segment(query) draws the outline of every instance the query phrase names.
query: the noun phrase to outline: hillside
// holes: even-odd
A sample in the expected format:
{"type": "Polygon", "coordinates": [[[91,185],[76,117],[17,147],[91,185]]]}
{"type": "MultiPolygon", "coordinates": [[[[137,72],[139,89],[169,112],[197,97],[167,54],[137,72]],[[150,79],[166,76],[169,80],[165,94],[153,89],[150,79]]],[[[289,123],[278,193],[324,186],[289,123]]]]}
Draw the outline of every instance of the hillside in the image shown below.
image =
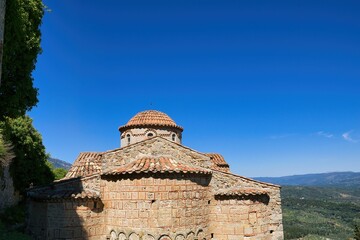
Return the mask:
{"type": "Polygon", "coordinates": [[[326,186],[341,187],[345,187],[360,186],[360,172],[333,172],[329,173],[307,174],[302,175],[298,175],[279,177],[261,177],[253,178],[260,181],[272,183],[280,185],[293,186],[326,186]]]}
{"type": "Polygon", "coordinates": [[[324,239],[322,237],[335,240],[340,239],[350,239],[353,235],[354,224],[360,224],[360,187],[346,188],[322,187],[296,186],[284,186],[281,191],[282,197],[283,219],[285,239],[296,239],[308,236],[316,236],[310,239],[324,239]]]}
{"type": "Polygon", "coordinates": [[[50,161],[48,162],[51,162],[55,168],[62,168],[68,170],[69,170],[72,164],[69,163],[65,161],[58,159],[52,158],[47,159],[50,161]]]}

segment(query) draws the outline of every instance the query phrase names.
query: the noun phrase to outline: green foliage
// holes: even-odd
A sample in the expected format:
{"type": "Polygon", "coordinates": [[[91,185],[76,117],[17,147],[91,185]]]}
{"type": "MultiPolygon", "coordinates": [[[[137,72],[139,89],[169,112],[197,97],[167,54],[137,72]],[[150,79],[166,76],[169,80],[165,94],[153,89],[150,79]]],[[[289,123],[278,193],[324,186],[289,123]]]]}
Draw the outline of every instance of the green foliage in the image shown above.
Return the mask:
{"type": "Polygon", "coordinates": [[[331,239],[349,239],[353,234],[353,224],[360,220],[360,188],[341,188],[319,187],[293,187],[287,186],[282,188],[282,193],[283,219],[285,239],[324,239],[325,237],[331,239]]]}
{"type": "Polygon", "coordinates": [[[55,178],[55,180],[58,180],[64,178],[67,173],[67,170],[62,168],[55,168],[53,164],[48,160],[47,160],[46,164],[51,170],[55,178]]]}
{"type": "Polygon", "coordinates": [[[32,119],[27,116],[15,118],[14,119],[6,117],[3,122],[0,122],[0,129],[2,129],[3,135],[6,140],[12,143],[14,147],[13,149],[15,156],[10,166],[10,172],[13,178],[15,188],[24,194],[25,189],[29,187],[32,182],[35,185],[40,185],[49,183],[54,180],[54,176],[47,164],[48,155],[46,154],[44,145],[43,145],[41,136],[32,125],[32,119]]]}
{"type": "Polygon", "coordinates": [[[0,179],[3,180],[4,175],[4,171],[5,167],[10,165],[11,162],[14,157],[11,145],[4,141],[3,137],[0,130],[0,179]]]}
{"type": "Polygon", "coordinates": [[[6,208],[4,212],[0,214],[0,218],[5,224],[10,226],[13,225],[20,224],[25,222],[25,215],[26,207],[24,203],[22,201],[20,204],[6,208]]]}
{"type": "Polygon", "coordinates": [[[23,227],[25,223],[25,204],[23,203],[19,203],[21,204],[11,207],[7,208],[0,216],[0,239],[22,240],[28,240],[33,239],[29,236],[24,234],[21,228],[13,229],[10,230],[11,226],[21,226],[23,227]]]}
{"type": "Polygon", "coordinates": [[[5,143],[1,134],[0,135],[0,158],[4,156],[6,152],[6,150],[5,143]]]}
{"type": "Polygon", "coordinates": [[[41,52],[40,41],[41,39],[40,26],[44,11],[42,0],[11,0],[6,2],[5,26],[4,39],[3,61],[2,72],[2,80],[0,88],[0,121],[6,116],[15,118],[14,117],[25,115],[26,111],[30,109],[37,104],[38,89],[33,86],[33,79],[31,74],[35,67],[37,55],[41,52]]]}
{"type": "Polygon", "coordinates": [[[54,170],[52,171],[54,175],[56,180],[58,180],[64,178],[67,173],[67,170],[66,170],[62,168],[54,168],[56,169],[52,169],[54,170]]]}
{"type": "Polygon", "coordinates": [[[29,236],[22,233],[18,231],[13,230],[13,231],[8,230],[5,226],[1,220],[0,223],[0,239],[15,240],[29,240],[33,239],[29,236]]]}
{"type": "Polygon", "coordinates": [[[355,224],[354,233],[354,239],[356,240],[360,240],[360,226],[356,225],[355,224]]]}

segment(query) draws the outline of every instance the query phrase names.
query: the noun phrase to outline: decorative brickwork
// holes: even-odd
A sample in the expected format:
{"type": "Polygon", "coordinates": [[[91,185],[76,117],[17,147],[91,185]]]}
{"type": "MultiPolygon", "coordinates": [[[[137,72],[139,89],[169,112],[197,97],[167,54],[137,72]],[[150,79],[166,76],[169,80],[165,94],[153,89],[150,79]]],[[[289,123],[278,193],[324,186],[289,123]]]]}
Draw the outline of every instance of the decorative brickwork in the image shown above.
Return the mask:
{"type": "MultiPolygon", "coordinates": [[[[121,148],[101,153],[81,153],[65,178],[48,186],[34,188],[29,191],[27,231],[37,239],[70,239],[149,240],[249,240],[283,240],[280,186],[257,181],[230,173],[229,165],[220,154],[203,154],[180,144],[181,130],[166,114],[150,111],[133,118],[121,129],[137,139],[121,148]],[[174,138],[173,133],[179,138],[174,138]]],[[[127,141],[125,134],[123,141],[127,141]]]]}

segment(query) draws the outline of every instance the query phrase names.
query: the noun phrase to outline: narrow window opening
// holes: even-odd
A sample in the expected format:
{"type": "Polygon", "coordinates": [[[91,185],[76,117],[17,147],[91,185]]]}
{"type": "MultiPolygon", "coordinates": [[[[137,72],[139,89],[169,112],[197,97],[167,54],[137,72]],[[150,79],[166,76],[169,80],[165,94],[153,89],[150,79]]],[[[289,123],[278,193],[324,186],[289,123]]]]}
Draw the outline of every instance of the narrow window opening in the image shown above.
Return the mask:
{"type": "Polygon", "coordinates": [[[131,140],[130,134],[127,134],[127,138],[128,146],[130,144],[131,140]]]}
{"type": "Polygon", "coordinates": [[[208,204],[212,203],[210,202],[212,201],[208,200],[208,204]]]}
{"type": "Polygon", "coordinates": [[[177,135],[173,134],[172,137],[172,141],[175,141],[175,136],[177,135]]]}
{"type": "Polygon", "coordinates": [[[272,234],[274,231],[275,230],[270,230],[270,234],[272,234]]]}
{"type": "Polygon", "coordinates": [[[214,233],[211,233],[211,238],[214,238],[214,233]]]}

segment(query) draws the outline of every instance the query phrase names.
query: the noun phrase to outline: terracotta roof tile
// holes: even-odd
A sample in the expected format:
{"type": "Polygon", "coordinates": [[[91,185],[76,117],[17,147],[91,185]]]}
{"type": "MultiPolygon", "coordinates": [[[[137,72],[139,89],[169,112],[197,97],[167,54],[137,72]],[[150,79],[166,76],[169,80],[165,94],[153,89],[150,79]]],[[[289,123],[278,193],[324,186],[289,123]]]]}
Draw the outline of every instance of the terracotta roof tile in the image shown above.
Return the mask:
{"type": "Polygon", "coordinates": [[[86,176],[101,172],[101,153],[91,152],[84,152],[79,154],[78,158],[77,158],[72,166],[69,170],[64,179],[73,178],[83,176],[81,177],[86,176]]]}
{"type": "Polygon", "coordinates": [[[214,169],[222,171],[228,172],[230,171],[228,163],[227,163],[222,155],[217,153],[206,153],[205,155],[210,157],[212,164],[211,168],[214,169]]]}
{"type": "Polygon", "coordinates": [[[95,191],[87,190],[80,191],[74,190],[63,190],[65,189],[60,190],[46,189],[46,190],[39,192],[33,192],[28,194],[30,198],[37,199],[54,199],[52,200],[59,199],[71,199],[69,198],[78,199],[83,199],[88,198],[95,199],[100,197],[100,196],[99,192],[95,191]]]}
{"type": "Polygon", "coordinates": [[[246,188],[240,188],[236,189],[227,189],[221,190],[215,193],[215,195],[230,196],[238,195],[239,196],[259,195],[261,195],[267,194],[267,191],[262,189],[246,188]]]}
{"type": "Polygon", "coordinates": [[[199,167],[190,166],[185,164],[166,157],[152,158],[154,157],[146,157],[134,161],[124,165],[114,170],[111,170],[103,175],[117,175],[121,174],[144,173],[166,173],[164,172],[171,173],[175,172],[178,173],[191,173],[210,174],[211,170],[199,167]]]}
{"type": "Polygon", "coordinates": [[[184,129],[183,128],[179,126],[166,114],[162,112],[155,110],[148,110],[146,111],[140,112],[130,119],[126,125],[119,127],[119,131],[123,131],[129,128],[141,126],[162,126],[173,127],[178,129],[182,131],[184,129]]]}

